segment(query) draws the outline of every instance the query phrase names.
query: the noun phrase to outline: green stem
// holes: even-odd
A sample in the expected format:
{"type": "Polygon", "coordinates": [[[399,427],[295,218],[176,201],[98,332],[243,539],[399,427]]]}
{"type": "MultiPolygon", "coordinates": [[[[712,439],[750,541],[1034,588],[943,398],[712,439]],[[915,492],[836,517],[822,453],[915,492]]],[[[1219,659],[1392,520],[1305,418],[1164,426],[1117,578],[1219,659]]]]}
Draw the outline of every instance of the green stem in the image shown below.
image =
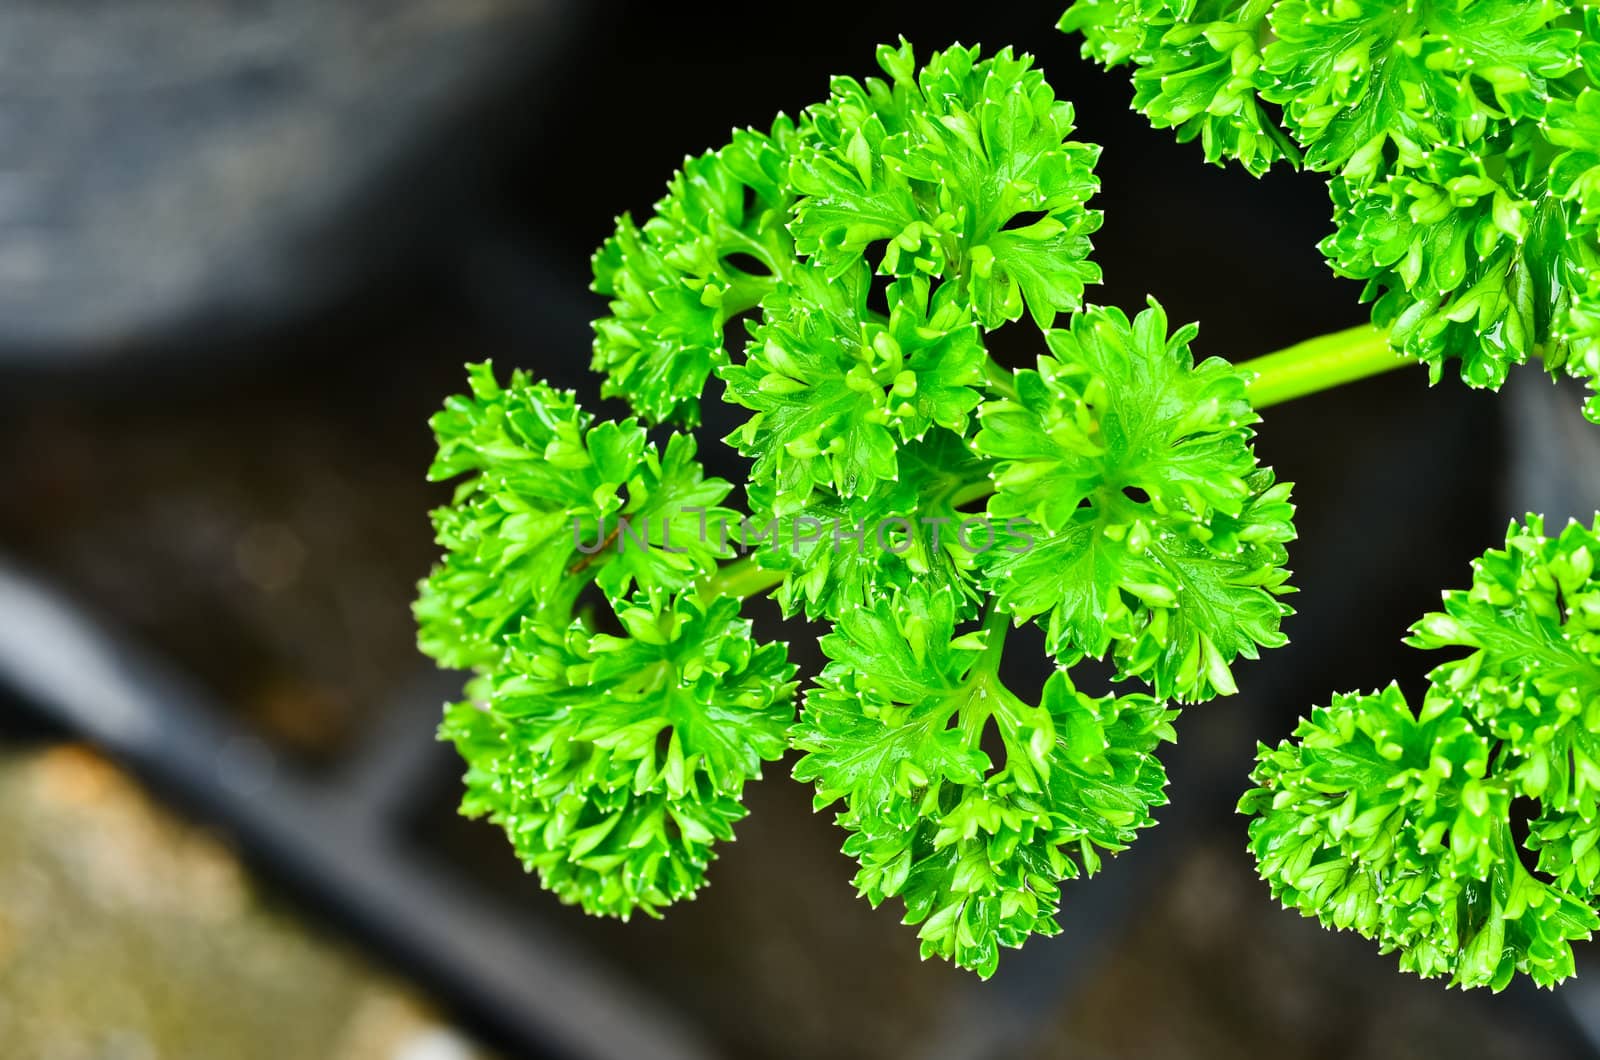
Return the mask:
{"type": "Polygon", "coordinates": [[[975,663],[971,674],[975,676],[994,676],[998,671],[1007,634],[1011,625],[1011,615],[1002,608],[997,600],[991,599],[982,627],[985,637],[984,653],[975,663]]]}
{"type": "Polygon", "coordinates": [[[991,358],[985,357],[985,371],[987,378],[987,384],[1007,398],[1014,401],[1018,399],[1013,374],[1002,367],[991,358]]]}
{"type": "Polygon", "coordinates": [[[986,477],[966,484],[950,495],[949,506],[953,509],[959,509],[964,505],[973,501],[990,496],[996,491],[996,485],[992,479],[986,477]]]}
{"type": "Polygon", "coordinates": [[[759,306],[763,298],[776,286],[777,282],[773,277],[764,277],[739,275],[723,293],[722,310],[725,319],[730,319],[741,313],[759,306]]]}
{"type": "Polygon", "coordinates": [[[1259,409],[1383,373],[1415,361],[1390,347],[1387,332],[1369,325],[1361,326],[1304,341],[1277,352],[1240,363],[1236,368],[1251,378],[1248,385],[1252,405],[1259,409]]]}
{"type": "Polygon", "coordinates": [[[701,602],[709,602],[717,598],[730,596],[742,599],[762,593],[780,584],[786,576],[786,572],[761,568],[752,554],[720,567],[701,581],[697,593],[701,602]]]}

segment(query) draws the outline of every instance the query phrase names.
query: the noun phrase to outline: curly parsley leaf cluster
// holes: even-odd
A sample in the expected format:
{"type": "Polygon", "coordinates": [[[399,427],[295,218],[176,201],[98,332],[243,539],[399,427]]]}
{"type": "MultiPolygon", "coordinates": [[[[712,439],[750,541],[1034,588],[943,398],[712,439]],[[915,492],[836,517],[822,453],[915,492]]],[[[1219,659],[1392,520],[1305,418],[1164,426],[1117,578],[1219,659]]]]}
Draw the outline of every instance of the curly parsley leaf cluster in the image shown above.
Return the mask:
{"type": "Polygon", "coordinates": [[[788,748],[803,752],[794,774],[838,812],[861,891],[874,905],[898,897],[930,954],[991,975],[1001,949],[1056,930],[1060,886],[1129,844],[1165,798],[1157,745],[1173,738],[1171,700],[1190,702],[1233,691],[1232,663],[1282,641],[1285,543],[1293,537],[1288,490],[1255,462],[1243,378],[1218,360],[1194,365],[1191,326],[1171,334],[1157,305],[1136,317],[1082,303],[1099,270],[1089,260],[1097,148],[1071,141],[1072,114],[1025,55],[955,47],[918,64],[905,44],[878,50],[884,78],[836,79],[826,101],[688,162],[642,226],[625,217],[595,259],[595,288],[611,300],[596,325],[593,366],[638,417],[598,424],[566,395],[518,373],[502,388],[486,365],[433,422],[441,451],[431,477],[458,480],[454,501],[434,514],[443,557],[416,604],[422,648],[442,663],[477,673],[441,730],[469,763],[464,811],[502,825],[520,857],[561,899],[602,915],[653,914],[701,886],[717,840],[730,839],[743,785],[788,748]],[[726,440],[752,462],[744,516],[724,507],[730,484],[702,475],[690,435],[664,432],[654,445],[647,424],[694,425],[712,377],[749,416],[726,440]],[[783,647],[755,641],[738,599],[771,591],[786,613],[832,624],[822,643],[830,661],[793,722],[794,683],[783,647]],[[1035,704],[1014,695],[998,677],[1005,630],[1033,617],[1046,627],[1058,667],[1035,704]],[[988,356],[989,333],[1025,318],[1049,351],[1033,371],[1007,373],[988,356]],[[1106,654],[1153,693],[1090,697],[1074,689],[1068,668],[1106,654]]]}
{"type": "Polygon", "coordinates": [[[814,131],[797,155],[791,176],[801,196],[793,228],[798,250],[833,274],[874,257],[874,244],[884,243],[876,271],[899,277],[925,276],[947,280],[959,289],[954,297],[988,330],[1020,317],[1026,309],[1041,327],[1081,304],[1084,285],[1099,282],[1099,268],[1088,261],[1089,235],[1100,226],[1100,214],[1084,207],[1099,185],[1092,171],[1100,149],[1067,140],[1073,129],[1073,107],[1058,99],[1028,57],[1004,50],[980,62],[977,50],[956,47],[937,54],[918,72],[910,45],[880,49],[879,61],[890,80],[835,78],[831,99],[807,112],[814,131]]]}
{"type": "Polygon", "coordinates": [[[876,484],[898,477],[898,447],[938,426],[964,435],[970,413],[980,403],[987,357],[976,324],[953,299],[954,289],[947,285],[932,293],[927,278],[912,277],[889,284],[889,319],[880,320],[866,309],[868,278],[861,262],[831,283],[812,271],[808,283],[769,299],[765,321],[755,329],[745,364],[726,368],[727,398],[757,413],[730,438],[743,454],[754,457],[753,479],[771,480],[779,495],[778,515],[804,505],[819,486],[849,498],[869,496],[876,484]]]}
{"type": "Polygon", "coordinates": [[[1200,139],[1208,161],[1236,158],[1253,173],[1262,174],[1275,160],[1298,160],[1299,152],[1259,97],[1266,79],[1261,52],[1271,0],[1202,0],[1198,3],[1174,3],[1169,0],[1076,0],[1057,24],[1060,30],[1084,35],[1083,54],[1107,66],[1134,65],[1135,106],[1158,128],[1174,128],[1181,142],[1200,139]]]}
{"type": "MultiPolygon", "coordinates": [[[[816,299],[818,287],[863,270],[901,279],[887,314],[858,307],[843,334],[864,338],[869,321],[891,328],[895,304],[921,302],[921,314],[945,317],[951,329],[973,322],[989,331],[1028,312],[1042,327],[1080,306],[1085,286],[1101,276],[1087,256],[1101,216],[1084,205],[1099,187],[1093,171],[1099,148],[1071,141],[1072,107],[1056,98],[1030,57],[1003,50],[989,58],[959,46],[937,53],[918,70],[910,44],[879,48],[878,59],[889,80],[836,78],[829,98],[792,120],[780,116],[768,134],[744,129],[726,146],[687,162],[642,227],[625,215],[594,259],[595,290],[611,299],[611,314],[596,321],[593,366],[608,377],[602,393],[623,398],[647,420],[698,423],[698,400],[709,376],[735,361],[740,314],[770,317],[773,307],[816,299]]],[[[926,420],[939,400],[926,395],[911,405],[926,420]]],[[[752,366],[758,381],[772,366],[752,366]]]]}
{"type": "Polygon", "coordinates": [[[1572,941],[1589,938],[1600,925],[1600,619],[1600,518],[1592,529],[1573,522],[1552,539],[1533,515],[1523,525],[1511,524],[1505,547],[1475,561],[1471,589],[1444,594],[1444,608],[1415,624],[1409,643],[1422,648],[1464,650],[1468,653],[1433,670],[1420,709],[1414,710],[1396,686],[1370,695],[1343,695],[1316,711],[1278,748],[1261,747],[1254,783],[1239,808],[1252,816],[1251,847],[1276,897],[1329,926],[1352,929],[1399,953],[1402,967],[1425,976],[1449,976],[1453,984],[1503,989],[1520,971],[1546,987],[1573,975],[1572,941]],[[1521,844],[1513,827],[1513,801],[1529,799],[1539,808],[1521,844]]]}
{"type": "Polygon", "coordinates": [[[707,605],[688,594],[659,605],[637,597],[617,609],[626,637],[598,633],[579,618],[564,630],[530,622],[509,639],[502,663],[473,688],[483,697],[450,707],[442,730],[471,765],[463,811],[503,826],[521,860],[558,896],[594,914],[628,917],[636,908],[654,916],[663,905],[691,896],[701,886],[715,840],[732,840],[732,824],[746,814],[740,800],[743,785],[786,750],[785,733],[792,719],[793,668],[782,645],[757,645],[735,599],[720,598],[707,605]]]}
{"type": "Polygon", "coordinates": [[[723,335],[732,319],[756,306],[792,265],[793,243],[786,229],[794,197],[786,172],[797,134],[792,121],[780,115],[768,135],[751,130],[736,131],[729,146],[687,161],[641,228],[626,213],[618,219],[616,233],[594,254],[594,291],[610,299],[610,315],[595,320],[592,368],[606,374],[602,395],[622,398],[650,422],[699,423],[699,397],[712,371],[729,361],[723,335]]]}
{"type": "Polygon", "coordinates": [[[424,584],[416,608],[422,649],[447,667],[472,668],[494,663],[502,641],[526,619],[565,621],[578,592],[591,578],[615,600],[636,587],[653,599],[684,590],[716,564],[719,542],[700,532],[700,520],[733,516],[720,505],[732,488],[725,480],[703,478],[692,436],[673,434],[661,450],[649,444],[644,429],[633,420],[597,423],[577,405],[571,392],[557,391],[515,371],[507,388],[498,384],[489,363],[468,366],[472,394],[451,398],[431,422],[439,453],[428,474],[432,481],[459,479],[452,504],[432,513],[437,540],[446,553],[424,584]],[[615,549],[598,547],[622,534],[624,520],[630,531],[615,549]]]}
{"type": "Polygon", "coordinates": [[[744,540],[765,567],[785,574],[775,593],[787,616],[803,611],[809,619],[832,618],[879,603],[900,587],[919,581],[954,589],[960,618],[973,618],[986,595],[979,585],[983,555],[1018,541],[1006,528],[959,509],[964,496],[986,489],[993,463],[976,454],[967,442],[952,432],[939,430],[900,446],[897,456],[898,477],[878,482],[864,498],[845,498],[830,490],[814,491],[803,507],[782,516],[774,514],[776,498],[770,486],[752,488],[749,498],[753,509],[764,514],[754,518],[744,540]]]}
{"type": "Polygon", "coordinates": [[[470,367],[472,394],[453,398],[432,422],[440,450],[429,477],[458,480],[454,502],[433,514],[443,558],[422,586],[416,608],[421,648],[444,665],[477,671],[466,700],[449,708],[441,735],[455,744],[470,766],[463,811],[501,824],[525,865],[559,896],[592,912],[625,917],[636,908],[652,913],[700,886],[715,840],[731,838],[743,784],[784,753],[795,688],[784,646],[755,642],[735,600],[710,593],[721,547],[701,522],[734,516],[720,505],[731,486],[702,475],[690,436],[674,434],[657,450],[634,421],[596,423],[564,393],[515,373],[503,388],[486,363],[470,367]],[[602,632],[606,612],[625,635],[602,632]]]}
{"type": "Polygon", "coordinates": [[[922,956],[940,956],[987,977],[995,971],[1001,946],[1019,947],[1030,934],[1056,935],[1060,883],[1098,870],[1101,851],[1121,851],[1150,823],[1150,809],[1164,803],[1165,772],[1153,752],[1160,741],[1175,739],[1170,722],[1178,714],[1147,695],[1093,698],[1075,690],[1063,669],[1049,677],[1038,705],[1025,703],[1002,684],[995,670],[1003,627],[956,636],[956,601],[919,581],[876,608],[847,614],[821,643],[831,661],[807,699],[792,743],[806,753],[795,768],[796,779],[816,782],[816,808],[843,803],[837,821],[851,834],[843,849],[860,863],[855,885],[874,907],[896,895],[904,901],[906,923],[919,924],[922,956]],[[1004,756],[995,761],[980,745],[986,728],[996,730],[1004,756]]]}
{"type": "MultiPolygon", "coordinates": [[[[1060,28],[1084,34],[1084,53],[1108,65],[1133,64],[1136,104],[1158,126],[1176,127],[1181,139],[1202,138],[1209,161],[1235,157],[1257,174],[1280,158],[1328,173],[1336,230],[1321,245],[1336,274],[1365,281],[1375,324],[1390,330],[1395,347],[1426,363],[1435,382],[1452,360],[1470,386],[1498,388],[1512,366],[1540,357],[1548,370],[1595,382],[1600,376],[1600,308],[1597,120],[1600,110],[1600,8],[1588,1],[1572,7],[1549,0],[1231,0],[1186,5],[1160,0],[1075,0],[1060,28]]],[[[1600,423],[1600,398],[1591,398],[1584,411],[1600,423]]]]}
{"type": "MultiPolygon", "coordinates": [[[[1090,306],[1044,337],[1051,352],[1034,371],[990,373],[970,442],[945,428],[897,449],[896,477],[876,479],[863,498],[808,486],[803,507],[776,520],[764,559],[786,574],[778,593],[787,608],[834,621],[822,645],[831,661],[806,701],[791,742],[806,753],[794,775],[818,786],[818,808],[837,804],[860,891],[874,904],[901,897],[908,922],[919,924],[924,951],[989,975],[1001,949],[1056,930],[1056,896],[1061,882],[1097,868],[1101,853],[1123,849],[1164,799],[1156,745],[1172,734],[1165,699],[1196,701],[1234,690],[1230,664],[1283,642],[1286,542],[1294,537],[1288,491],[1254,457],[1244,378],[1222,361],[1193,362],[1193,326],[1169,335],[1166,316],[1155,303],[1132,321],[1116,310],[1090,306]],[[1003,633],[1010,623],[1038,616],[1060,665],[1037,704],[1024,703],[996,675],[1003,633]],[[1067,668],[1111,651],[1125,678],[1146,681],[1156,694],[1090,698],[1074,691],[1067,668]],[[922,515],[872,546],[863,539],[875,521],[899,511],[922,515]],[[960,500],[991,492],[981,534],[964,526],[960,500]],[[983,750],[982,735],[991,726],[1005,752],[998,761],[983,750]],[[858,535],[840,549],[841,524],[858,535]],[[810,546],[793,547],[805,522],[810,546]],[[965,626],[983,610],[984,630],[965,626]]],[[[787,482],[751,492],[775,511],[787,482]]]]}
{"type": "Polygon", "coordinates": [[[999,601],[1020,618],[1042,616],[1052,652],[1065,664],[1111,652],[1124,674],[1148,680],[1159,697],[1194,702],[1235,691],[1230,664],[1286,642],[1278,624],[1291,610],[1278,599],[1287,589],[1285,543],[1294,537],[1288,487],[1258,465],[1250,441],[1256,416],[1249,405],[1242,376],[1218,359],[1195,365],[1189,346],[1198,329],[1191,325],[1169,334],[1165,313],[1154,302],[1131,322],[1120,310],[1092,307],[1046,338],[1051,354],[1015,376],[1014,393],[984,404],[976,446],[998,462],[988,512],[997,519],[1025,518],[1040,528],[1034,548],[991,552],[986,571],[999,601]]]}

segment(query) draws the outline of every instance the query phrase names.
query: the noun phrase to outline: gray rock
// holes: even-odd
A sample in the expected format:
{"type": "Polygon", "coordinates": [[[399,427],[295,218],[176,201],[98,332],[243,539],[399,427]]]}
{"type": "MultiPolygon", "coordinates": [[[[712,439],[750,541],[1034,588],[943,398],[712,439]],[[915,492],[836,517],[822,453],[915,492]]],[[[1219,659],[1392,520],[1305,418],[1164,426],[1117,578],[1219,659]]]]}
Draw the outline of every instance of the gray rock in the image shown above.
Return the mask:
{"type": "Polygon", "coordinates": [[[93,354],[176,339],[247,333],[339,298],[428,228],[448,221],[448,208],[425,193],[432,175],[459,181],[460,158],[443,134],[501,87],[538,66],[559,33],[563,0],[7,0],[0,4],[0,356],[93,354]],[[410,195],[383,193],[398,182],[410,195]]]}

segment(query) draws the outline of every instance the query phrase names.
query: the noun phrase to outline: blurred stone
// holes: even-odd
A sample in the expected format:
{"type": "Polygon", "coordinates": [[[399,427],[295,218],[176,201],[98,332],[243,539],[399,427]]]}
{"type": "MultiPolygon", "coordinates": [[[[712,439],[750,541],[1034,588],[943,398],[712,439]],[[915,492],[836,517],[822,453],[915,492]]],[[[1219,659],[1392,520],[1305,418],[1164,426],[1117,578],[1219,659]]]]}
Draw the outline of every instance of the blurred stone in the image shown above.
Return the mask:
{"type": "Polygon", "coordinates": [[[138,0],[12,0],[0,6],[0,357],[107,352],[133,345],[245,335],[337,299],[455,214],[448,191],[470,177],[472,143],[453,142],[449,132],[505,86],[537,67],[554,42],[561,0],[138,0]]]}
{"type": "Polygon", "coordinates": [[[90,752],[69,746],[30,754],[0,748],[0,1056],[49,1060],[182,1057],[269,1060],[285,1057],[337,1060],[488,1060],[489,1054],[443,1022],[413,991],[318,932],[314,921],[296,920],[244,872],[230,851],[213,837],[159,809],[122,772],[90,752]]]}

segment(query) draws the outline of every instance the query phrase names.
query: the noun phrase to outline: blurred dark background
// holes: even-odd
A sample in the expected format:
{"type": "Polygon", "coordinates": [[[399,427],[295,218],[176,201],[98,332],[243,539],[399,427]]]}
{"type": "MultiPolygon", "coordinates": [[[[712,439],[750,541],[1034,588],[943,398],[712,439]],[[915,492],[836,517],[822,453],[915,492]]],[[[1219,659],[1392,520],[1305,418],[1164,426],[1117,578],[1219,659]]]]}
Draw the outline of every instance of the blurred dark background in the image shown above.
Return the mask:
{"type": "MultiPolygon", "coordinates": [[[[907,35],[923,54],[957,41],[1030,50],[1078,115],[1079,137],[1103,144],[1098,301],[1135,309],[1153,292],[1176,321],[1201,320],[1197,352],[1239,360],[1361,321],[1357,286],[1331,277],[1314,245],[1327,229],[1327,194],[1315,175],[1219,170],[1130,111],[1126,72],[1100,72],[1052,27],[1060,5],[813,0],[795,7],[574,0],[10,2],[0,6],[0,844],[0,1054],[7,1056],[541,1056],[1282,1058],[1585,1057],[1600,1008],[1582,979],[1556,993],[1463,994],[1401,974],[1362,939],[1328,933],[1280,908],[1255,877],[1235,812],[1258,740],[1275,742],[1330,692],[1419,682],[1430,660],[1399,645],[1404,631],[1530,505],[1557,519],[1594,510],[1597,460],[1572,398],[1525,374],[1501,400],[1410,371],[1269,411],[1258,449],[1298,490],[1294,644],[1240,670],[1241,694],[1185,715],[1160,828],[1063,898],[1064,935],[1007,955],[989,985],[916,957],[915,932],[853,897],[839,833],[780,766],[748,793],[751,812],[699,898],[659,922],[599,923],[558,905],[518,868],[497,832],[454,816],[461,768],[430,732],[455,683],[416,654],[408,601],[434,555],[426,513],[448,494],[425,483],[429,414],[462,384],[465,359],[528,368],[597,402],[588,364],[589,257],[621,210],[645,214],[682,158],[822,98],[830,73],[872,74],[874,45],[907,35]]],[[[736,421],[712,417],[700,440],[711,470],[737,482],[743,467],[719,439],[736,421]]],[[[814,637],[791,633],[803,673],[816,672],[814,637]]],[[[1030,356],[1028,336],[1005,331],[1002,357],[1030,356]]]]}

